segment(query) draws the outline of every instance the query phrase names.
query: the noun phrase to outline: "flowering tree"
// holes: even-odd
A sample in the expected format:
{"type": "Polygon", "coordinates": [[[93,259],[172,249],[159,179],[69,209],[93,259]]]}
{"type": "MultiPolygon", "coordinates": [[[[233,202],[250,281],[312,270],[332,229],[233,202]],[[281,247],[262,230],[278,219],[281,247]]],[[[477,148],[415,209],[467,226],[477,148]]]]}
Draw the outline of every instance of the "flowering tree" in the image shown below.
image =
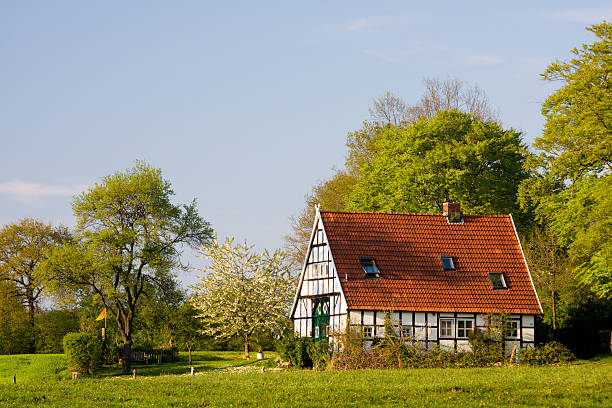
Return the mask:
{"type": "Polygon", "coordinates": [[[202,258],[210,261],[210,267],[201,270],[207,273],[201,277],[201,282],[194,286],[195,292],[192,301],[203,321],[204,333],[220,338],[237,335],[244,339],[245,358],[249,356],[249,340],[256,329],[274,330],[279,328],[283,319],[286,318],[295,288],[295,278],[291,276],[285,253],[278,249],[272,254],[267,251],[261,254],[255,253],[247,243],[234,245],[234,240],[228,238],[222,245],[216,240],[211,244],[202,248],[202,258]]]}

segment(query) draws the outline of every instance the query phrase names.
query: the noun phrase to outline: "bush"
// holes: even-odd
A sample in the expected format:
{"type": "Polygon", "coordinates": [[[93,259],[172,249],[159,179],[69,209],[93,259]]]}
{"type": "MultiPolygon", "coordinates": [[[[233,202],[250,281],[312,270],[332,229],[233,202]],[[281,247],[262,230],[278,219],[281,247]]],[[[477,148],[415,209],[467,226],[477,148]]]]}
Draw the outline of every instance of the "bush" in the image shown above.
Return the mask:
{"type": "Polygon", "coordinates": [[[303,368],[313,366],[313,362],[310,356],[309,351],[310,344],[313,343],[312,339],[307,337],[299,338],[292,332],[286,334],[278,344],[277,348],[281,358],[285,361],[289,361],[293,366],[303,368]]]}
{"type": "Polygon", "coordinates": [[[64,336],[63,341],[64,352],[66,356],[69,371],[75,371],[82,375],[92,374],[99,368],[101,357],[101,341],[95,336],[88,333],[69,333],[64,336]]]}
{"type": "Polygon", "coordinates": [[[541,346],[535,348],[522,350],[519,356],[519,361],[524,364],[533,365],[546,365],[563,363],[567,363],[575,358],[574,354],[565,346],[558,342],[553,341],[541,346]]]}
{"type": "Polygon", "coordinates": [[[331,357],[331,352],[329,342],[326,340],[322,340],[317,342],[309,342],[307,347],[308,355],[312,363],[313,368],[317,370],[322,370],[326,369],[330,361],[331,357]]]}

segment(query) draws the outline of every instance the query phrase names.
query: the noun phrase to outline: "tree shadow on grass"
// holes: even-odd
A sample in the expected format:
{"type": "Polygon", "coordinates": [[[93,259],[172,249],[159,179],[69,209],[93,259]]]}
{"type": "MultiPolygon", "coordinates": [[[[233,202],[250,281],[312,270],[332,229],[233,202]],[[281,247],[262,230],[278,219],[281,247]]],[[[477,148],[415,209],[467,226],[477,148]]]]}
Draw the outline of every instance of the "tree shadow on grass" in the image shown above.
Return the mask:
{"type": "MultiPolygon", "coordinates": [[[[221,355],[213,353],[195,353],[192,357],[192,363],[190,364],[186,355],[179,356],[179,360],[174,362],[156,363],[142,364],[144,363],[133,363],[131,368],[136,370],[136,375],[148,377],[152,376],[189,374],[193,366],[196,372],[221,370],[236,367],[252,366],[269,365],[270,358],[259,360],[253,357],[249,359],[240,358],[238,353],[221,355]]],[[[121,368],[118,364],[109,366],[105,366],[97,376],[103,378],[123,375],[121,368]]]]}

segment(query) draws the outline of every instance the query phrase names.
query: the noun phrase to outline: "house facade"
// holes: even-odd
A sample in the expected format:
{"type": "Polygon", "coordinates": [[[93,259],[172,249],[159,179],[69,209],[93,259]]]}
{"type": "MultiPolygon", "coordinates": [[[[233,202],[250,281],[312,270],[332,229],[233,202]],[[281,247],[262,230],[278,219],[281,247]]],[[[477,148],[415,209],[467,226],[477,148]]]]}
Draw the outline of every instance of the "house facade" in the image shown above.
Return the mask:
{"type": "Polygon", "coordinates": [[[504,312],[509,316],[509,329],[505,344],[509,351],[515,346],[526,348],[534,346],[536,318],[542,311],[511,215],[462,215],[458,203],[444,203],[444,214],[328,212],[317,210],[307,253],[291,313],[296,335],[334,341],[333,334],[344,330],[347,323],[362,331],[366,340],[384,336],[385,315],[389,314],[397,330],[428,348],[438,345],[446,349],[469,350],[468,332],[476,327],[486,327],[488,314],[504,312]]]}

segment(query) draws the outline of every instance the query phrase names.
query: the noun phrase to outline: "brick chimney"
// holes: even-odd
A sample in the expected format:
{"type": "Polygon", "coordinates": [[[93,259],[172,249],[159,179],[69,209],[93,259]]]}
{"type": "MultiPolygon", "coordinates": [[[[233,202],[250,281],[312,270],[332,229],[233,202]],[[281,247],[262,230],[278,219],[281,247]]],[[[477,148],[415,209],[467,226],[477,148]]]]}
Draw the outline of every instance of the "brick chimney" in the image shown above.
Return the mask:
{"type": "Polygon", "coordinates": [[[443,215],[446,216],[449,223],[462,223],[462,216],[460,203],[456,202],[444,202],[443,205],[443,215]]]}

